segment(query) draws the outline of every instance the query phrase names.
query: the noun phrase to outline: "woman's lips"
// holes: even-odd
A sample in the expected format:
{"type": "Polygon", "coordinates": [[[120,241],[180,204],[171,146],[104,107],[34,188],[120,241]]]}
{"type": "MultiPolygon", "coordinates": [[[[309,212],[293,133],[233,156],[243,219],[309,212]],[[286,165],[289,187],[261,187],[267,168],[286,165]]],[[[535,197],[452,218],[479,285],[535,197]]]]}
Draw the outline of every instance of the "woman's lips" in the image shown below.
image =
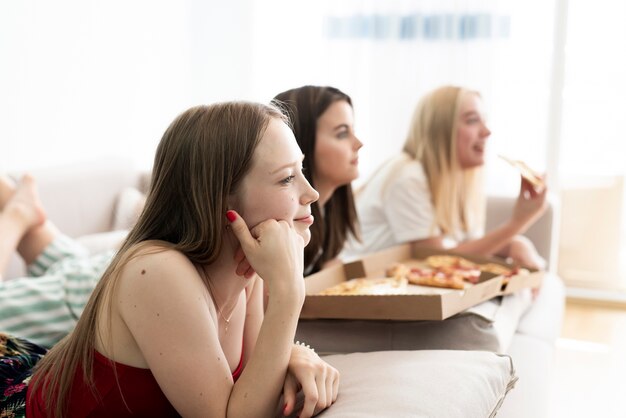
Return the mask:
{"type": "Polygon", "coordinates": [[[294,220],[297,222],[299,222],[311,225],[314,223],[314,217],[310,214],[302,218],[298,218],[294,220]]]}

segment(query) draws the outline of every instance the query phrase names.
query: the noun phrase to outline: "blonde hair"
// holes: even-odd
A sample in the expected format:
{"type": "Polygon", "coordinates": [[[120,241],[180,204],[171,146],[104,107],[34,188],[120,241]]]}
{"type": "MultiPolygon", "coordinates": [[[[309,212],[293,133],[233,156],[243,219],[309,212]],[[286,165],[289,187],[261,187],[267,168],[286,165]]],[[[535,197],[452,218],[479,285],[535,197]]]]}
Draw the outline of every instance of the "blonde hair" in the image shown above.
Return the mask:
{"type": "Polygon", "coordinates": [[[465,170],[460,167],[457,155],[457,135],[460,103],[466,95],[479,95],[479,93],[454,86],[445,86],[428,93],[418,104],[414,112],[403,150],[409,157],[420,162],[427,179],[435,214],[433,228],[438,227],[442,234],[452,236],[458,239],[462,238],[461,233],[471,233],[483,229],[484,225],[485,202],[482,184],[482,171],[480,167],[465,170]]]}
{"type": "Polygon", "coordinates": [[[49,414],[58,417],[66,416],[73,378],[82,369],[83,378],[94,394],[97,394],[93,378],[93,353],[97,336],[98,316],[111,313],[111,300],[121,272],[125,265],[142,250],[151,245],[150,251],[160,251],[169,247],[179,251],[195,264],[206,265],[215,262],[221,251],[226,222],[227,198],[234,193],[251,166],[254,152],[271,119],[287,120],[274,106],[244,102],[231,102],[192,108],[179,115],[166,130],[157,148],[150,187],[144,209],[136,224],[94,290],[74,330],[60,342],[38,363],[32,383],[32,394],[38,387],[47,393],[46,408],[49,414]]]}

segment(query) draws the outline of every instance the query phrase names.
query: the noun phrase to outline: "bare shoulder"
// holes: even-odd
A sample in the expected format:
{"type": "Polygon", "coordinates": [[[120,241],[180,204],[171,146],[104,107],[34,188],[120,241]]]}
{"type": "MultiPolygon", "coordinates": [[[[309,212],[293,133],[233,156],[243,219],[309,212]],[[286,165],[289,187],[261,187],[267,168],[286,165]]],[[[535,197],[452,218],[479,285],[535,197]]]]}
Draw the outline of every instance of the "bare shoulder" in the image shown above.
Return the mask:
{"type": "Polygon", "coordinates": [[[144,275],[148,273],[147,268],[152,268],[151,273],[166,272],[171,270],[186,269],[196,270],[192,262],[181,252],[158,243],[147,245],[136,251],[130,259],[124,269],[129,271],[140,270],[140,274],[144,275]]]}
{"type": "MultiPolygon", "coordinates": [[[[137,367],[151,368],[160,384],[175,375],[183,382],[185,377],[172,370],[181,363],[180,357],[198,358],[199,346],[206,350],[208,345],[217,354],[220,346],[210,309],[211,300],[208,291],[196,266],[183,254],[159,243],[142,243],[134,252],[132,248],[126,258],[122,257],[123,266],[112,294],[112,331],[114,348],[117,358],[137,367]],[[179,344],[171,344],[171,341],[185,341],[184,348],[179,344]],[[193,353],[186,357],[180,353],[193,353]]],[[[179,369],[189,370],[188,366],[179,369]]]]}
{"type": "Polygon", "coordinates": [[[135,253],[121,270],[120,275],[118,296],[121,302],[128,296],[133,298],[138,297],[154,297],[160,295],[178,296],[183,297],[187,294],[197,294],[205,288],[204,283],[198,271],[192,262],[182,253],[173,249],[157,244],[144,246],[135,253]]]}

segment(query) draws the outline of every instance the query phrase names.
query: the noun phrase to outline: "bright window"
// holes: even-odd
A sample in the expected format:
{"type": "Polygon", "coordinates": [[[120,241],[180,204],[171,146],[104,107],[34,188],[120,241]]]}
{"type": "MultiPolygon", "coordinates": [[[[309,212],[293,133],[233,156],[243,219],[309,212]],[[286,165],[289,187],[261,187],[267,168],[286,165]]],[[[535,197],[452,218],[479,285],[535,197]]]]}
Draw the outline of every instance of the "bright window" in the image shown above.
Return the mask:
{"type": "Polygon", "coordinates": [[[624,177],[626,173],[626,134],[624,128],[626,85],[626,24],[626,2],[607,0],[592,1],[569,0],[568,9],[564,69],[564,81],[560,170],[564,213],[562,229],[560,272],[568,284],[602,288],[624,288],[626,272],[626,207],[624,203],[624,177]]]}

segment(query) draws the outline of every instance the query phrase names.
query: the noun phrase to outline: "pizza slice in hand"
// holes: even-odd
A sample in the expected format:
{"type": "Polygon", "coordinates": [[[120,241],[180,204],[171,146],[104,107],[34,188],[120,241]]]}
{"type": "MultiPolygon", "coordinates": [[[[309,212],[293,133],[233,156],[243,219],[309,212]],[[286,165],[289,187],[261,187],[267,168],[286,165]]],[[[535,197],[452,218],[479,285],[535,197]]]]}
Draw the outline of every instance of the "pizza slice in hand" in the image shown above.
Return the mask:
{"type": "Polygon", "coordinates": [[[527,164],[520,160],[514,160],[499,154],[499,157],[507,162],[518,170],[522,177],[532,184],[536,191],[542,191],[545,187],[545,183],[541,175],[529,167],[527,164]]]}

